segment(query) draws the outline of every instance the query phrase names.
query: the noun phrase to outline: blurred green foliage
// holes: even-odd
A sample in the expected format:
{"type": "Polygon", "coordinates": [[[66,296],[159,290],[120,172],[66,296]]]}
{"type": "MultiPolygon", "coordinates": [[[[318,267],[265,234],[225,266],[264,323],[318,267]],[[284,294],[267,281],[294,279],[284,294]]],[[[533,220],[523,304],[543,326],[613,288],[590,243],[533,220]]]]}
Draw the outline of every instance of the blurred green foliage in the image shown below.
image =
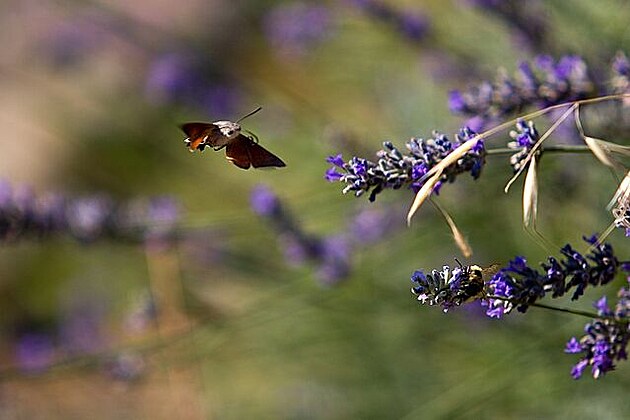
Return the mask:
{"type": "MultiPolygon", "coordinates": [[[[218,257],[203,264],[183,245],[150,252],[138,245],[103,241],[83,245],[65,237],[3,244],[0,253],[0,362],[6,375],[0,386],[0,417],[15,418],[134,418],[178,412],[184,417],[229,418],[626,418],[630,405],[625,392],[630,385],[629,366],[622,364],[604,379],[574,381],[568,374],[574,359],[562,353],[566,340],[581,333],[586,320],[534,309],[501,321],[484,319],[479,310],[462,308],[446,315],[414,303],[408,279],[415,268],[438,268],[459,256],[447,227],[431,207],[422,208],[413,225],[355,253],[351,277],[329,289],[318,284],[311,266],[287,266],[274,232],[249,209],[249,192],[256,183],[269,184],[308,231],[321,235],[337,233],[360,208],[388,203],[406,211],[412,199],[412,193],[387,191],[374,203],[341,195],[338,186],[324,182],[325,157],[339,152],[371,156],[388,139],[400,146],[411,136],[429,137],[433,128],[452,135],[463,122],[447,110],[447,92],[479,77],[490,79],[499,65],[513,71],[519,59],[531,59],[531,54],[514,46],[509,23],[458,2],[386,1],[394,9],[426,13],[432,29],[429,38],[417,44],[345,2],[323,2],[335,18],[328,37],[300,56],[286,57],[269,46],[260,22],[278,2],[195,1],[164,5],[153,2],[55,1],[38,2],[7,1],[0,8],[1,33],[15,42],[0,49],[1,90],[7,94],[4,142],[7,146],[5,178],[14,185],[30,183],[37,192],[53,190],[75,195],[103,192],[121,200],[154,195],[172,195],[186,208],[182,226],[188,231],[210,229],[207,243],[222,249],[218,257]],[[90,297],[106,303],[107,353],[146,342],[147,373],[118,393],[112,380],[100,382],[98,365],[58,353],[62,366],[36,376],[16,372],[14,354],[17,327],[35,325],[56,332],[65,294],[90,297]],[[242,92],[237,109],[211,116],[193,100],[150,102],[145,92],[147,72],[157,55],[181,51],[191,54],[210,78],[235,84],[242,92]],[[242,123],[287,162],[287,168],[273,171],[241,171],[225,161],[222,152],[190,155],[184,148],[178,123],[195,120],[235,120],[259,104],[264,111],[242,123]],[[155,287],[155,273],[167,275],[185,323],[176,325],[172,340],[167,327],[159,326],[135,343],[121,329],[132,296],[155,287]],[[42,49],[58,24],[76,25],[99,34],[97,45],[87,47],[76,61],[59,67],[51,62],[52,49],[42,49]],[[470,64],[470,74],[447,74],[436,51],[470,64]],[[100,391],[127,408],[108,412],[100,391]],[[64,395],[84,392],[78,403],[63,403],[64,395]],[[30,394],[44,392],[34,407],[24,401],[30,394]],[[138,391],[144,388],[165,389],[164,394],[138,391]]],[[[506,196],[502,188],[511,175],[504,158],[491,157],[478,182],[464,177],[444,187],[440,197],[474,247],[473,262],[484,265],[523,255],[535,263],[548,255],[522,230],[520,194],[516,188],[506,196]]],[[[604,208],[617,186],[607,170],[588,154],[567,157],[547,156],[542,163],[539,229],[555,244],[577,243],[581,236],[605,229],[611,218],[604,208]]],[[[550,54],[580,53],[596,67],[605,67],[616,50],[628,50],[629,4],[613,0],[594,2],[541,1],[552,39],[550,54]]],[[[604,292],[612,298],[615,288],[592,291],[580,302],[583,309],[604,292]]],[[[628,255],[627,242],[618,231],[611,238],[622,258],[628,255]]],[[[507,138],[495,138],[488,147],[501,147],[507,138]]]]}

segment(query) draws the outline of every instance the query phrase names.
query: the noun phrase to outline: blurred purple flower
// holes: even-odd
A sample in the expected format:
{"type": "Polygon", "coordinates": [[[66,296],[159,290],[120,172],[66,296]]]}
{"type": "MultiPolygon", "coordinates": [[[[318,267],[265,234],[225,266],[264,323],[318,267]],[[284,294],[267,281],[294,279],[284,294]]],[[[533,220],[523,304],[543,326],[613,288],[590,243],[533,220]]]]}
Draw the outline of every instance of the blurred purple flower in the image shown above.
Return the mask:
{"type": "Polygon", "coordinates": [[[151,197],[148,209],[148,223],[159,227],[162,226],[171,229],[178,221],[180,217],[180,210],[178,202],[170,196],[151,197]]]}
{"type": "Polygon", "coordinates": [[[612,64],[612,68],[615,73],[621,76],[625,76],[626,78],[630,77],[630,61],[627,57],[623,51],[619,51],[613,59],[612,64]]]}
{"type": "Polygon", "coordinates": [[[0,179],[0,211],[5,209],[12,203],[13,197],[12,189],[10,183],[4,179],[0,179]]]}
{"type": "Polygon", "coordinates": [[[401,33],[404,37],[412,41],[423,41],[429,31],[429,19],[424,15],[418,12],[396,9],[389,5],[388,2],[381,0],[347,0],[346,3],[360,10],[372,19],[385,23],[401,33]]]}
{"type": "Polygon", "coordinates": [[[29,373],[40,373],[50,366],[54,360],[55,352],[53,341],[48,334],[31,332],[21,335],[17,340],[15,351],[16,362],[21,369],[29,373]]]}
{"type": "Polygon", "coordinates": [[[540,53],[546,50],[549,42],[548,35],[550,27],[544,12],[544,4],[539,0],[531,0],[527,1],[515,0],[464,0],[470,5],[484,10],[503,20],[514,33],[514,38],[518,47],[522,49],[527,49],[534,53],[540,53]]]}
{"type": "Polygon", "coordinates": [[[301,266],[307,262],[312,253],[308,244],[295,235],[289,232],[287,232],[278,234],[278,240],[282,246],[285,261],[290,265],[295,266],[301,266]]]}
{"type": "MultiPolygon", "coordinates": [[[[611,67],[612,67],[612,76],[611,81],[612,89],[612,93],[619,94],[625,94],[630,93],[630,61],[623,51],[619,51],[613,59],[611,67]]],[[[630,98],[626,97],[621,100],[624,106],[630,106],[630,98]]]]}
{"type": "Polygon", "coordinates": [[[228,115],[233,114],[238,110],[242,95],[241,90],[235,85],[215,77],[209,77],[197,61],[193,59],[193,55],[175,52],[159,55],[150,65],[146,76],[145,93],[149,101],[155,104],[179,103],[199,107],[208,115],[228,115]]]}
{"type": "Polygon", "coordinates": [[[36,224],[40,227],[42,235],[65,229],[67,221],[65,217],[66,201],[64,197],[59,194],[51,193],[42,196],[37,200],[35,214],[36,220],[36,224]]]}
{"type": "Polygon", "coordinates": [[[419,41],[425,38],[429,28],[429,22],[427,16],[416,14],[405,13],[400,16],[398,24],[402,33],[411,40],[415,41],[419,41]]]}
{"type": "MultiPolygon", "coordinates": [[[[277,195],[267,187],[259,185],[252,190],[251,197],[251,203],[253,210],[267,221],[277,234],[277,239],[282,249],[286,262],[293,266],[300,266],[310,262],[315,265],[315,276],[320,283],[325,286],[333,286],[351,275],[353,252],[358,248],[377,241],[384,236],[397,230],[397,226],[403,227],[403,217],[381,209],[363,211],[352,221],[348,230],[333,235],[321,236],[315,235],[305,232],[301,224],[297,222],[283,205],[277,195]]],[[[328,158],[329,163],[343,163],[343,159],[339,156],[328,158]]]]}
{"type": "Polygon", "coordinates": [[[497,74],[494,82],[484,81],[463,91],[452,91],[449,96],[449,106],[452,112],[482,119],[485,125],[491,122],[504,119],[508,115],[521,112],[526,108],[531,106],[542,108],[561,103],[585,98],[595,93],[595,83],[590,76],[585,62],[578,56],[565,56],[556,61],[551,57],[546,55],[540,55],[535,58],[533,66],[526,62],[521,63],[512,78],[504,70],[500,70],[497,74]]]}
{"type": "Polygon", "coordinates": [[[155,103],[167,103],[173,101],[177,101],[193,95],[195,89],[201,82],[189,57],[185,55],[177,53],[168,53],[156,58],[151,64],[147,74],[145,90],[147,96],[149,100],[155,103]]]}
{"type": "Polygon", "coordinates": [[[81,198],[73,201],[66,210],[66,215],[69,227],[75,237],[80,240],[89,241],[94,240],[106,230],[108,221],[111,215],[113,207],[111,200],[103,196],[95,196],[95,197],[81,198]]]}
{"type": "Polygon", "coordinates": [[[7,183],[0,181],[0,240],[6,241],[27,237],[43,238],[50,235],[64,233],[69,234],[79,241],[88,242],[107,237],[113,239],[152,242],[175,239],[176,225],[181,216],[180,204],[173,198],[165,196],[117,203],[103,194],[74,198],[68,198],[58,194],[45,194],[37,197],[30,188],[22,187],[14,189],[7,183]]]}
{"type": "Polygon", "coordinates": [[[140,378],[146,371],[146,363],[143,356],[141,354],[132,352],[125,352],[119,354],[112,359],[105,363],[104,370],[113,379],[126,382],[134,381],[140,378]]]}
{"type": "Polygon", "coordinates": [[[16,188],[13,195],[13,201],[18,211],[25,215],[28,215],[29,218],[34,215],[35,205],[35,196],[33,190],[30,186],[21,186],[16,188]]]}
{"type": "Polygon", "coordinates": [[[351,269],[351,248],[350,243],[344,235],[336,235],[324,238],[321,242],[320,254],[317,258],[320,262],[317,272],[317,276],[320,282],[326,286],[332,286],[349,276],[351,269]]]}
{"type": "Polygon", "coordinates": [[[387,235],[404,227],[404,216],[388,209],[363,209],[354,217],[350,224],[349,231],[353,242],[360,244],[367,244],[376,243],[387,235]]]}
{"type": "Polygon", "coordinates": [[[107,30],[103,25],[105,23],[97,21],[103,16],[90,15],[92,16],[84,15],[60,23],[45,34],[40,47],[42,56],[50,60],[53,65],[63,70],[77,65],[92,56],[94,52],[102,48],[109,38],[107,30]]]}
{"type": "Polygon", "coordinates": [[[157,318],[157,306],[150,292],[147,291],[136,296],[126,317],[125,316],[124,327],[125,331],[130,334],[137,334],[145,331],[152,326],[157,318]]]}
{"type": "Polygon", "coordinates": [[[331,36],[334,29],[331,11],[324,5],[311,4],[304,2],[294,2],[292,3],[283,3],[270,10],[264,18],[263,28],[271,48],[280,56],[292,58],[299,58],[331,36]]]}
{"type": "Polygon", "coordinates": [[[83,301],[71,302],[69,307],[65,309],[60,321],[60,344],[69,354],[84,354],[95,353],[104,349],[106,345],[106,339],[104,335],[103,327],[105,311],[102,302],[96,302],[94,298],[83,301]]]}
{"type": "Polygon", "coordinates": [[[238,112],[243,95],[242,91],[234,85],[225,83],[221,84],[215,84],[210,85],[203,89],[199,95],[199,104],[208,115],[233,115],[238,112]]]}
{"type": "Polygon", "coordinates": [[[177,201],[169,196],[163,196],[150,199],[148,207],[148,213],[144,222],[146,226],[145,239],[145,245],[156,248],[162,248],[169,245],[172,241],[176,226],[181,217],[181,210],[177,201]]]}
{"type": "Polygon", "coordinates": [[[250,204],[255,213],[261,216],[270,216],[280,211],[280,203],[279,199],[270,188],[262,184],[260,184],[254,187],[250,195],[250,204]]]}
{"type": "Polygon", "coordinates": [[[213,267],[221,263],[224,259],[226,255],[226,237],[225,232],[212,228],[196,228],[181,233],[179,239],[180,243],[180,247],[187,263],[200,267],[213,267]]]}

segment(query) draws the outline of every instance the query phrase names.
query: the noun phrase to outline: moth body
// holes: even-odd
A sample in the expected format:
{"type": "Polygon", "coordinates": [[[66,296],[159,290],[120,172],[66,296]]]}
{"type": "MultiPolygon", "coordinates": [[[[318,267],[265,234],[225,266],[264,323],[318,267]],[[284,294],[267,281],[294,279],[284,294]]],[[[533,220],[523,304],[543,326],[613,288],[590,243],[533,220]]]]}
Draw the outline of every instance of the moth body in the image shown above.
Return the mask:
{"type": "MultiPolygon", "coordinates": [[[[252,133],[243,134],[240,124],[236,122],[222,120],[211,123],[201,122],[190,122],[182,125],[181,128],[187,136],[184,141],[190,152],[197,150],[202,151],[208,146],[217,151],[226,148],[226,158],[236,166],[242,169],[266,167],[282,167],[287,166],[281,159],[258,144],[258,138],[252,133]]],[[[248,115],[258,112],[259,108],[248,115]]]]}

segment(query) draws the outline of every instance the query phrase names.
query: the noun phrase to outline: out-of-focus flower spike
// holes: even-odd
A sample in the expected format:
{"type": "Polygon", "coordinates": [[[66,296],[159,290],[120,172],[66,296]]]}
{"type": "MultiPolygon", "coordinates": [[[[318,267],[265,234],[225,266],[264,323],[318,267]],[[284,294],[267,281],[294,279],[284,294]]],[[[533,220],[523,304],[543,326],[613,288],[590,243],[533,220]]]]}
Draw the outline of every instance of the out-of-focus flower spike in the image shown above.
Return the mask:
{"type": "Polygon", "coordinates": [[[335,32],[337,23],[331,9],[325,5],[312,2],[295,1],[282,3],[270,9],[264,17],[263,29],[269,44],[275,54],[282,58],[291,59],[298,59],[305,56],[332,36],[335,32]]]}

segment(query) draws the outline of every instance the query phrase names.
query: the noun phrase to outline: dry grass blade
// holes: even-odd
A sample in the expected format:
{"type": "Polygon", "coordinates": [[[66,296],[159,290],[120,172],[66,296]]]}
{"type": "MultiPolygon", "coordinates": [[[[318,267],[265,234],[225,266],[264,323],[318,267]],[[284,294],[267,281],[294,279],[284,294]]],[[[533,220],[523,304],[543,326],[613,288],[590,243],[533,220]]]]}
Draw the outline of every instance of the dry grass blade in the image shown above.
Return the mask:
{"type": "Polygon", "coordinates": [[[420,180],[420,182],[424,182],[423,186],[418,192],[411,206],[407,216],[407,224],[410,225],[413,216],[431,194],[442,174],[445,168],[456,163],[464,155],[476,145],[478,141],[482,139],[483,135],[478,135],[465,142],[455,149],[423,176],[420,180]]]}
{"type": "Polygon", "coordinates": [[[627,146],[621,145],[603,140],[598,138],[598,142],[604,147],[608,150],[613,153],[617,153],[626,156],[630,156],[630,146],[627,146]]]}
{"type": "Polygon", "coordinates": [[[413,216],[426,200],[432,193],[442,174],[442,170],[436,172],[432,178],[428,179],[417,194],[408,213],[407,218],[407,224],[410,225],[413,216]]]}
{"type": "Polygon", "coordinates": [[[504,190],[505,193],[508,193],[510,187],[521,174],[528,165],[529,162],[533,157],[542,144],[555,130],[571,113],[578,109],[578,103],[574,103],[571,107],[567,109],[541,137],[531,149],[527,157],[523,161],[520,168],[512,178],[508,182],[504,190]]]}
{"type": "Polygon", "coordinates": [[[611,211],[614,219],[607,229],[598,236],[598,240],[589,249],[589,251],[597,246],[601,245],[613,230],[618,227],[625,229],[630,229],[630,223],[628,220],[626,215],[630,200],[630,170],[629,170],[619,185],[613,197],[607,206],[607,210],[611,211]]]}
{"type": "Polygon", "coordinates": [[[583,139],[596,158],[605,165],[611,168],[618,170],[622,170],[623,166],[613,157],[611,152],[609,148],[605,146],[603,140],[598,139],[588,136],[582,135],[583,139]]]}
{"type": "Polygon", "coordinates": [[[478,135],[467,141],[455,149],[449,154],[441,161],[428,171],[418,182],[424,182],[430,178],[438,172],[442,173],[445,168],[451,165],[456,163],[464,154],[470,150],[476,145],[478,141],[483,139],[491,130],[483,134],[478,135]]]}
{"type": "Polygon", "coordinates": [[[580,115],[580,108],[578,106],[575,112],[575,120],[577,129],[585,142],[596,158],[606,166],[618,170],[623,170],[623,166],[613,157],[610,145],[612,144],[600,139],[594,138],[586,135],[581,122],[580,115]]]}
{"type": "Polygon", "coordinates": [[[612,232],[616,227],[616,223],[613,221],[607,228],[604,232],[600,233],[597,237],[597,241],[588,248],[587,252],[591,251],[602,244],[603,244],[606,239],[612,232]]]}
{"type": "Polygon", "coordinates": [[[536,158],[534,156],[530,162],[523,189],[523,223],[526,228],[534,227],[536,223],[537,213],[538,187],[536,158]]]}
{"type": "Polygon", "coordinates": [[[630,200],[630,170],[628,170],[624,178],[620,183],[618,188],[613,196],[613,197],[607,207],[610,210],[614,206],[619,205],[623,205],[630,200]]]}
{"type": "Polygon", "coordinates": [[[435,201],[431,199],[430,201],[434,206],[441,214],[444,218],[452,232],[454,240],[457,246],[460,250],[465,258],[470,258],[472,255],[472,249],[462,233],[458,228],[452,218],[444,208],[435,201]]]}
{"type": "Polygon", "coordinates": [[[523,198],[522,202],[523,208],[523,225],[525,230],[537,243],[540,246],[548,252],[554,253],[550,250],[559,248],[549,242],[537,229],[536,225],[537,219],[538,197],[537,162],[535,155],[530,161],[523,188],[523,198]]]}

